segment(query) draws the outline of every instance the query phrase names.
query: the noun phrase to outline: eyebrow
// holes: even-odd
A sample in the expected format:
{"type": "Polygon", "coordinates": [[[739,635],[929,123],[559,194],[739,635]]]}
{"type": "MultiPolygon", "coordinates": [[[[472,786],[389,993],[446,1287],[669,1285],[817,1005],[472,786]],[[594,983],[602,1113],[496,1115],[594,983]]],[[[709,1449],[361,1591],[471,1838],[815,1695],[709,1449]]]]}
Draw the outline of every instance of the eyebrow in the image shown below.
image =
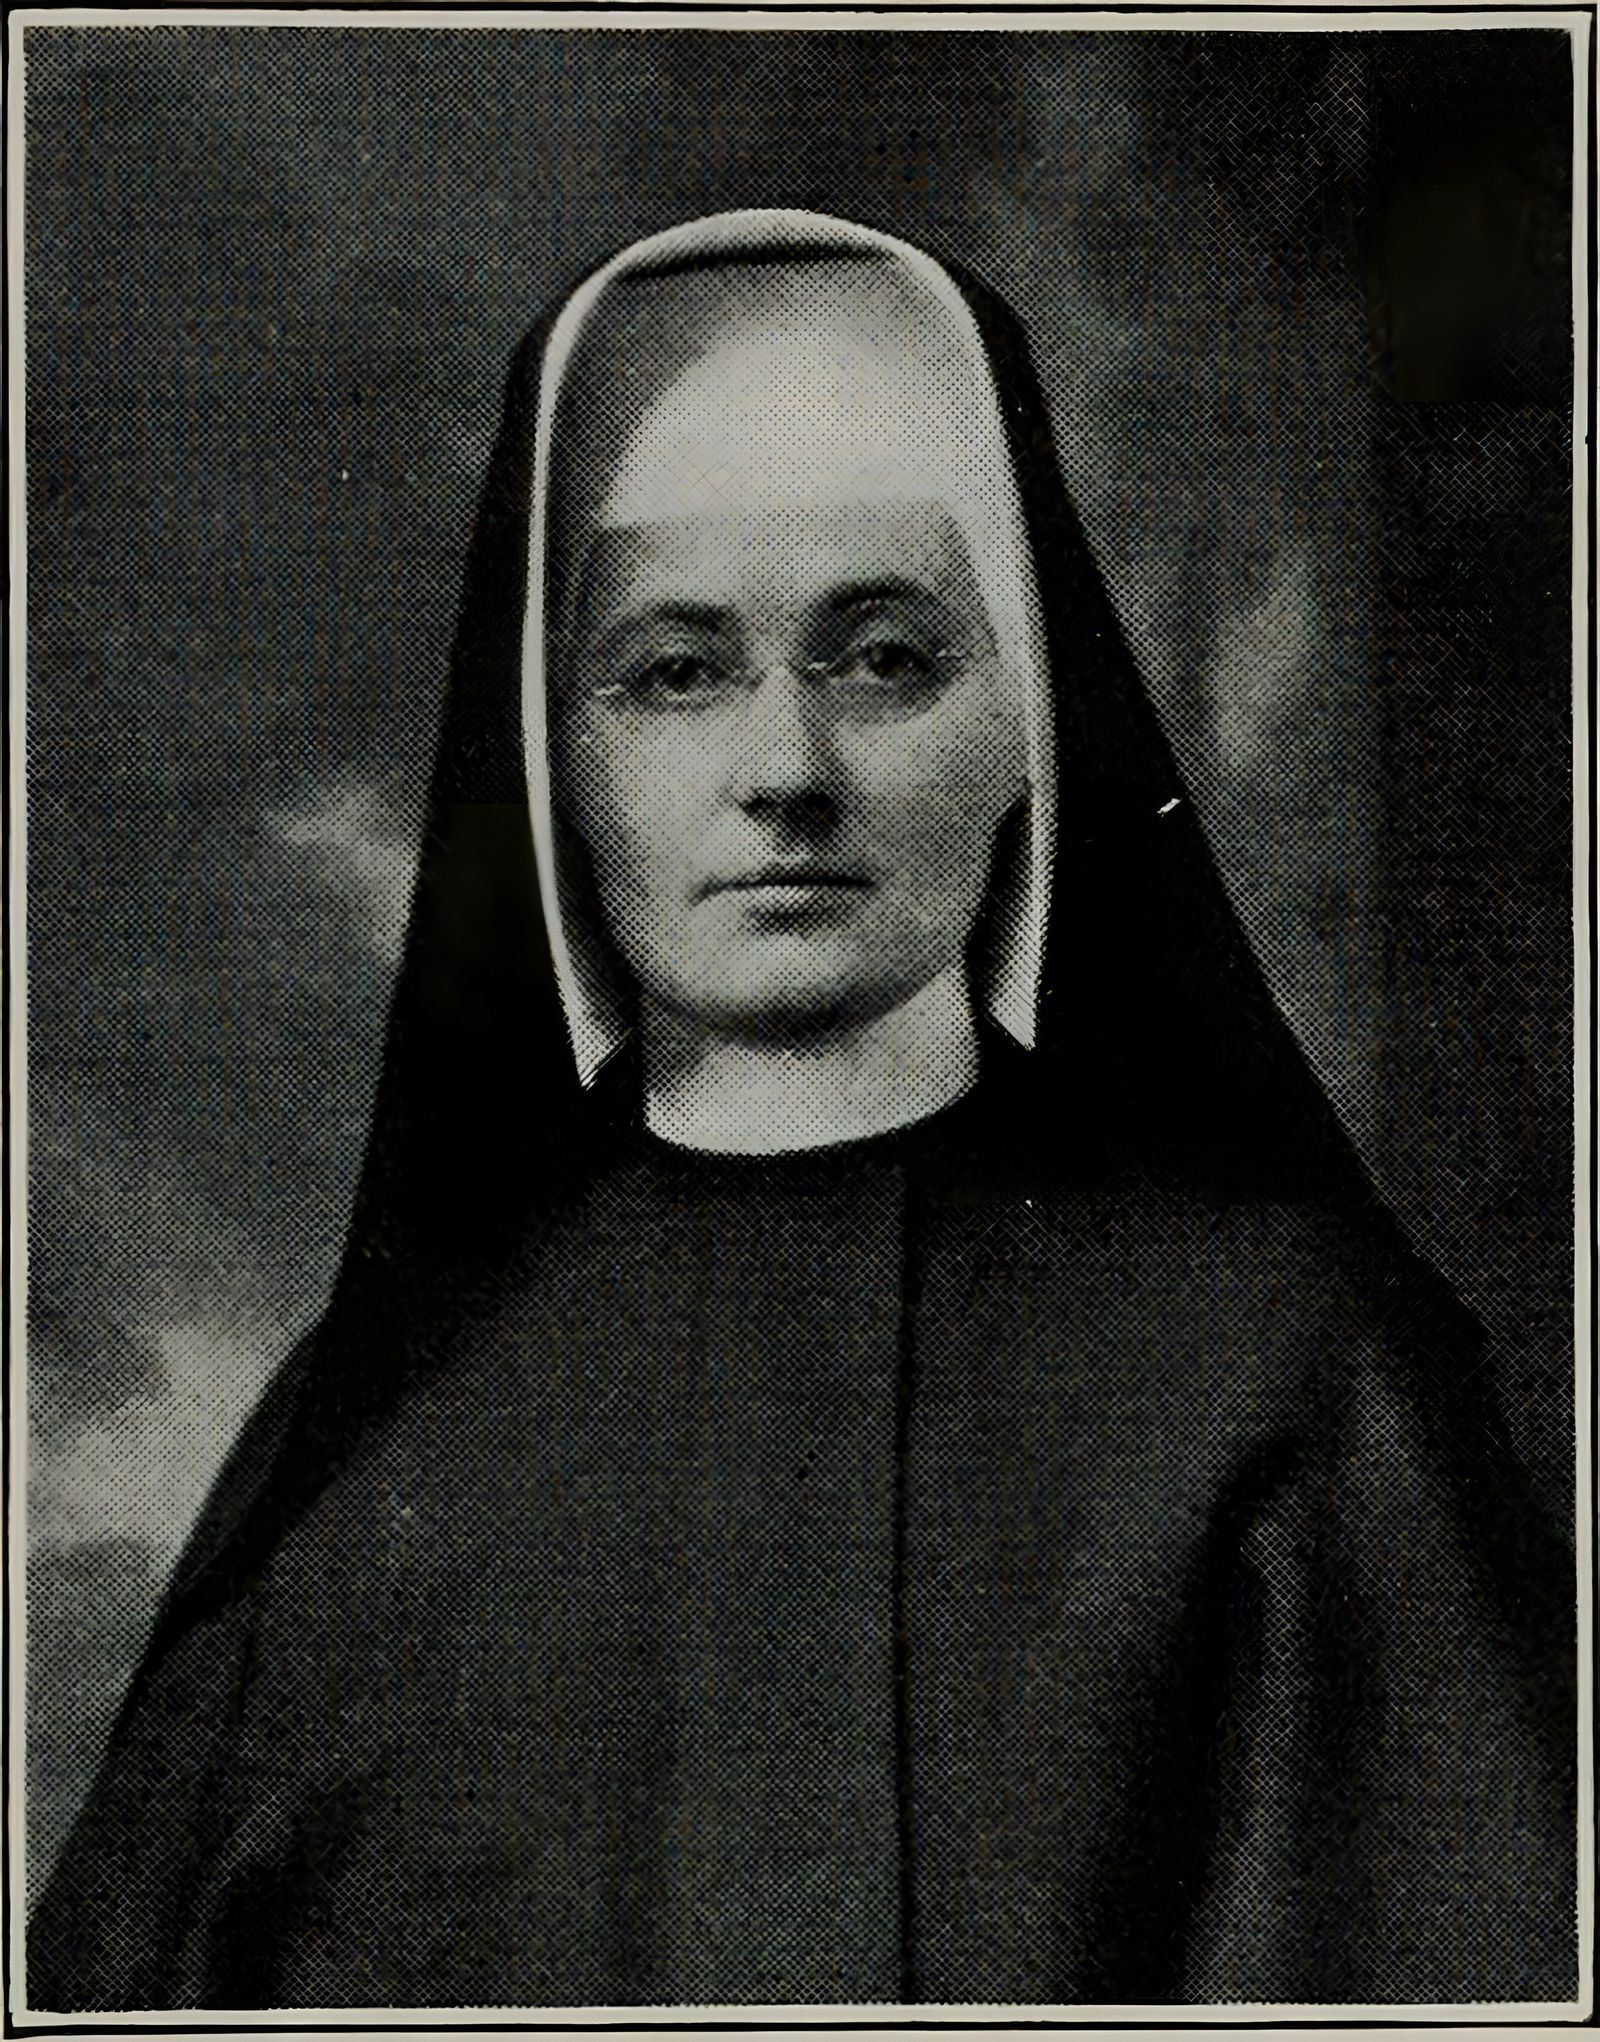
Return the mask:
{"type": "Polygon", "coordinates": [[[850,583],[831,593],[827,600],[827,608],[838,614],[879,602],[910,599],[948,609],[948,600],[924,583],[905,577],[889,576],[866,581],[850,583]]]}
{"type": "Polygon", "coordinates": [[[912,577],[888,576],[846,585],[828,597],[826,608],[835,617],[846,618],[881,603],[900,601],[921,606],[941,628],[954,629],[958,635],[964,627],[971,627],[975,641],[993,651],[994,642],[992,626],[981,608],[978,617],[967,616],[959,600],[953,600],[912,577]]]}
{"type": "Polygon", "coordinates": [[[676,622],[699,628],[715,628],[726,622],[733,613],[728,607],[673,600],[661,603],[650,603],[626,612],[616,620],[614,628],[625,628],[641,622],[676,622]]]}
{"type": "MultiPolygon", "coordinates": [[[[658,603],[648,603],[626,611],[606,624],[591,642],[597,650],[607,650],[634,631],[660,624],[676,624],[691,629],[715,631],[724,629],[738,615],[734,607],[672,599],[658,603]]],[[[952,609],[948,600],[924,583],[913,578],[893,575],[846,583],[827,592],[819,605],[826,613],[839,618],[880,603],[912,600],[947,614],[952,609]]]]}
{"type": "Polygon", "coordinates": [[[644,627],[664,623],[681,625],[691,629],[716,630],[725,627],[734,613],[726,607],[673,600],[661,603],[649,603],[625,611],[605,624],[590,641],[599,649],[608,648],[619,638],[644,627]]]}

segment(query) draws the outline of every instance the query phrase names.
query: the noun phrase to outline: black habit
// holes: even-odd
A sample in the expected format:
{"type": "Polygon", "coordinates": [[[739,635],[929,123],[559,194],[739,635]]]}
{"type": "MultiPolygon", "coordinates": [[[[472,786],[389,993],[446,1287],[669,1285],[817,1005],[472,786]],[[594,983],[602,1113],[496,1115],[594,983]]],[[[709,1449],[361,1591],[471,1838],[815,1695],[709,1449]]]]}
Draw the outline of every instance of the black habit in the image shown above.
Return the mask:
{"type": "Polygon", "coordinates": [[[728,1161],[677,1152],[643,1132],[631,1050],[586,1091],[574,1075],[540,919],[516,716],[539,337],[519,357],[473,547],[418,894],[351,1243],[330,1309],[238,1447],[173,1590],[94,1795],[30,1925],[28,2003],[47,2010],[777,2003],[1559,2000],[1576,1992],[1572,1559],[1494,1443],[1477,1328],[1376,1203],[1239,934],[1062,487],[1020,330],[980,287],[962,278],[998,383],[1046,613],[1061,775],[1056,876],[1035,1048],[988,1030],[977,1090],[919,1128],[813,1155],[728,1161]]]}

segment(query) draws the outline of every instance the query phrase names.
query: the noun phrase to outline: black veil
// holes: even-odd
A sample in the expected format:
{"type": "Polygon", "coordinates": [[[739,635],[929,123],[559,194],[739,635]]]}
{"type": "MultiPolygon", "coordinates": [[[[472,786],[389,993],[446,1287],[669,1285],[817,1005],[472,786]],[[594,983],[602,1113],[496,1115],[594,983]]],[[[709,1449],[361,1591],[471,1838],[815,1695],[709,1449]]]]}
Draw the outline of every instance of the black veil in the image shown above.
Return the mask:
{"type": "MultiPolygon", "coordinates": [[[[1062,481],[1042,392],[1019,323],[980,283],[950,271],[975,314],[994,371],[1039,579],[1054,699],[1059,780],[1055,880],[1041,979],[1038,1049],[1040,1144],[1067,1142],[1087,1097],[1113,1095],[1126,1142],[1152,1164],[1205,1165],[1245,1189],[1366,1209],[1372,1197],[1354,1150],[1273,1000],[1229,902],[1062,481]]],[[[394,996],[382,1078],[341,1288],[375,1258],[420,1267],[460,1252],[586,1167],[586,1145],[618,1119],[624,1060],[587,1094],[573,1069],[536,879],[522,745],[519,682],[538,377],[546,324],[518,349],[470,550],[406,951],[394,996]]]]}
{"type": "MultiPolygon", "coordinates": [[[[1331,1884],[1306,1894],[1304,1919],[1329,1945],[1309,1958],[1309,1978],[1342,1976],[1345,1912],[1361,1918],[1368,1883],[1390,1895],[1385,1934],[1445,1940],[1469,1910],[1439,1840],[1477,1877],[1477,1962],[1534,1921],[1565,1937],[1576,1712],[1571,1553],[1496,1431],[1479,1328],[1389,1219],[1272,997],[1231,908],[1065,489],[1022,328],[978,282],[947,271],[974,317],[993,374],[1043,613],[1058,767],[1054,873],[1032,1050],[993,1030],[976,1099],[985,1128],[998,1125],[1003,1196],[1034,1188],[1173,1183],[1202,1219],[1234,1201],[1310,1207],[1316,1282],[1340,1293],[1338,1320],[1284,1313],[1283,1337],[1309,1341],[1307,1407],[1259,1444],[1273,1467],[1309,1448],[1296,1498],[1337,1549],[1330,1574],[1298,1551],[1300,1517],[1264,1517],[1281,1573],[1319,1599],[1302,1666],[1265,1652],[1259,1608],[1221,1567],[1243,1491],[1227,1490],[1202,1545],[1207,1635],[1198,1662],[1235,1652],[1256,1660],[1247,1691],[1286,1682],[1262,1720],[1272,1776],[1303,1766],[1321,1781],[1332,1827],[1305,1830],[1296,1803],[1294,1849],[1321,1853],[1331,1884]],[[1477,1755],[1472,1795],[1460,1799],[1461,1768],[1427,1736],[1359,1751],[1372,1683],[1477,1755]],[[1515,1669],[1518,1701],[1474,1675],[1451,1685],[1453,1658],[1476,1642],[1515,1669]],[[1382,1442],[1329,1418],[1343,1372],[1392,1435],[1382,1442]],[[1439,1612],[1481,1610],[1485,1639],[1439,1630],[1439,1612]],[[1303,1735],[1294,1712],[1309,1685],[1327,1708],[1303,1735]],[[1348,1826],[1352,1813],[1374,1817],[1381,1858],[1348,1826]],[[1524,1702],[1541,1749],[1517,1744],[1524,1702]],[[1365,1778],[1375,1805],[1353,1812],[1348,1798],[1365,1778]],[[1366,1507],[1396,1481],[1395,1510],[1366,1507]]],[[[641,1121],[640,1071],[628,1036],[587,1088],[581,1081],[544,919],[522,737],[522,641],[538,452],[539,376],[555,316],[518,349],[471,543],[410,924],[351,1231],[329,1305],[243,1433],[200,1518],[125,1706],[99,1784],[33,1918],[30,1968],[77,2005],[121,2005],[126,1988],[74,1978],[128,1979],[166,1961],[202,1878],[205,1810],[272,1626],[255,1597],[273,1551],[408,1387],[451,1365],[464,1316],[493,1305],[510,1257],[528,1253],[641,1121]]],[[[1203,1724],[1174,1713],[1162,1763],[1127,1758],[1148,1795],[1203,1742],[1233,1734],[1206,1684],[1203,1724]]],[[[272,1922],[273,1880],[238,1882],[222,1930],[245,1951],[272,1922]]],[[[1115,1289],[1082,1360],[1086,1398],[1117,1380],[1121,1353],[1115,1289]]],[[[313,1641],[300,1665],[314,1697],[298,1731],[317,1748],[340,1732],[313,1641]]],[[[335,1525],[352,1542],[345,1595],[383,1592],[365,1570],[371,1514],[335,1525]]],[[[295,1597],[317,1595],[304,1567],[290,1578],[273,1645],[297,1639],[295,1597]]],[[[1241,1889],[1252,1943],[1274,1918],[1249,1883],[1241,1889]]],[[[1279,1303],[1277,1265],[1261,1259],[1239,1271],[1279,1303]]],[[[1114,1892],[1150,1873],[1143,1849],[1115,1868],[1114,1892]]],[[[1157,1195],[1145,1244],[1159,1257],[1168,1202],[1157,1195]]],[[[1131,1495],[1127,1521],[1157,1518],[1160,1493],[1131,1495]]],[[[1107,1964],[1146,1959],[1118,1942],[1114,1915],[1107,1964]]],[[[1196,1859],[1179,1855],[1162,1875],[1165,1893],[1196,1859]]],[[[1181,1261],[1173,1295],[1193,1309],[1181,1261]]],[[[1205,1404],[1178,1407],[1203,1432],[1205,1404]]]]}
{"type": "MultiPolygon", "coordinates": [[[[540,898],[523,755],[520,666],[541,367],[558,308],[517,349],[471,539],[405,949],[392,1001],[380,1081],[346,1248],[328,1308],[238,1442],[181,1563],[161,1632],[229,1593],[341,1462],[372,1418],[443,1355],[450,1326],[517,1240],[526,1240],[627,1136],[639,1117],[639,1067],[627,1043],[586,1090],[574,1063],[540,898]]],[[[1037,1178],[1094,1138],[1126,1168],[1198,1184],[1222,1196],[1312,1202],[1346,1220],[1382,1263],[1389,1292],[1419,1301],[1440,1349],[1467,1355],[1480,1341],[1475,1321],[1405,1245],[1272,996],[1230,903],[1063,482],[1044,396],[1021,324],[979,280],[944,266],[973,313],[995,382],[1037,576],[1054,709],[1058,786],[1054,875],[1042,960],[1036,1047],[999,1050],[1020,1105],[1013,1139],[1037,1178]]]]}

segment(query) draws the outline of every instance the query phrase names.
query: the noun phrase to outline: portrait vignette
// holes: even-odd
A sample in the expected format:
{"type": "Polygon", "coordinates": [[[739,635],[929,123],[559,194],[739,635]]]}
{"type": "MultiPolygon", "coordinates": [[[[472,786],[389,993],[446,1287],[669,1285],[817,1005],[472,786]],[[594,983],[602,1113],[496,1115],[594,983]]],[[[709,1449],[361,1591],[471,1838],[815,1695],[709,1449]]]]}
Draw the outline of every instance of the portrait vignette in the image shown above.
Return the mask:
{"type": "Polygon", "coordinates": [[[1340,2017],[1581,2018],[1593,1998],[1590,730],[1593,9],[1496,17],[1296,10],[1215,18],[636,16],[18,11],[8,41],[12,536],[8,822],[9,2014],[47,2028],[137,2012],[300,2025],[320,2011],[618,2017],[1200,2018],[1223,2003],[1340,2017]],[[843,78],[876,82],[857,128],[837,119],[843,78]]]}

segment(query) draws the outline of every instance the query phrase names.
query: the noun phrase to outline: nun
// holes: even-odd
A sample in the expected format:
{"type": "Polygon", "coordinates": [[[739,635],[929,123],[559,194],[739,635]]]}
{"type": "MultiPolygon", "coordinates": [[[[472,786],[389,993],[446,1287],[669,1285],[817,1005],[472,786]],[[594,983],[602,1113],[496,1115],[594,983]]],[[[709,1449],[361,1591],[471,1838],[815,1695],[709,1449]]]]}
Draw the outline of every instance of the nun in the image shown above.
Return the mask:
{"type": "Polygon", "coordinates": [[[979,284],[878,231],[788,210],[717,215],[639,242],[592,276],[520,350],[472,545],[413,913],[351,1234],[331,1303],[240,1440],[174,1583],[94,1793],[30,1923],[28,2004],[45,2010],[1535,2002],[1576,1993],[1572,1560],[1492,1444],[1480,1331],[1378,1203],[1243,941],[1067,498],[1022,332],[979,284]]]}

